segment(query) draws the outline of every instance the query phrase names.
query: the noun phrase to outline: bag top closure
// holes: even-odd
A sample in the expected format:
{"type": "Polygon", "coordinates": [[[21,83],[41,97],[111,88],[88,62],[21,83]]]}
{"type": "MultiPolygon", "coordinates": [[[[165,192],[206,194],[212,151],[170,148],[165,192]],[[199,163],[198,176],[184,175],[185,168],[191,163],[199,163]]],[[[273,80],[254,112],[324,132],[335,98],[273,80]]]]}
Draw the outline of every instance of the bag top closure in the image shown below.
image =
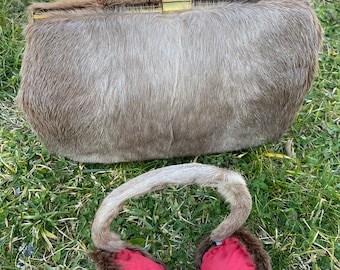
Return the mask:
{"type": "Polygon", "coordinates": [[[38,20],[46,19],[57,14],[65,12],[73,12],[78,10],[93,9],[91,10],[101,9],[108,10],[115,9],[122,13],[170,13],[187,11],[192,9],[192,0],[79,0],[69,1],[59,0],[54,2],[40,3],[33,3],[29,8],[29,18],[30,22],[34,22],[38,20]]]}

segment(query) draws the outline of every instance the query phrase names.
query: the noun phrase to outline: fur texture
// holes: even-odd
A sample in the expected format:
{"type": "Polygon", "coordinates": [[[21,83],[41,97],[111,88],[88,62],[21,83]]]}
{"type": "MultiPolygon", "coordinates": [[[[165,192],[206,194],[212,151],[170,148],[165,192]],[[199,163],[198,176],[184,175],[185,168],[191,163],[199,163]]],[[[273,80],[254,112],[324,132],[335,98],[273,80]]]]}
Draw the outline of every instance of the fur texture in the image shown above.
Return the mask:
{"type": "MultiPolygon", "coordinates": [[[[113,8],[87,8],[64,10],[60,8],[47,18],[28,25],[25,31],[26,43],[21,72],[22,78],[21,87],[17,100],[32,127],[49,150],[77,161],[110,163],[115,162],[198,155],[237,150],[278,140],[292,123],[310,87],[317,68],[318,53],[321,43],[322,30],[313,11],[305,0],[264,0],[260,1],[236,1],[216,2],[203,8],[198,3],[192,10],[180,13],[163,14],[151,13],[122,13],[113,8]]],[[[100,5],[111,5],[109,0],[100,5]]]]}
{"type": "MultiPolygon", "coordinates": [[[[243,227],[234,233],[231,237],[237,237],[243,245],[251,255],[256,266],[256,270],[272,270],[271,262],[270,258],[259,239],[252,234],[247,228],[243,227]]],[[[97,270],[114,270],[119,269],[119,266],[115,266],[114,263],[115,254],[107,251],[97,249],[93,252],[88,253],[88,256],[95,262],[97,270]]],[[[203,238],[198,247],[195,253],[195,258],[194,265],[196,270],[199,270],[201,265],[203,256],[208,250],[216,245],[212,240],[211,242],[209,235],[203,238]]],[[[151,256],[149,253],[139,247],[129,245],[128,248],[132,250],[136,250],[140,252],[145,256],[163,266],[166,270],[170,270],[165,264],[151,256]]]]}
{"type": "Polygon", "coordinates": [[[116,253],[126,248],[139,251],[147,257],[159,263],[160,263],[144,250],[136,246],[132,246],[121,240],[117,234],[110,232],[111,221],[117,217],[125,201],[131,198],[140,196],[153,191],[161,189],[170,184],[179,185],[194,184],[202,186],[209,186],[217,189],[220,194],[229,202],[231,209],[230,213],[227,218],[202,241],[196,252],[194,265],[199,269],[203,254],[211,247],[215,241],[222,241],[224,238],[234,236],[238,238],[252,256],[257,266],[257,270],[271,270],[270,259],[259,240],[246,229],[240,229],[248,217],[252,207],[251,197],[242,176],[232,171],[227,170],[208,165],[192,163],[188,164],[170,166],[148,172],[141,175],[125,183],[114,190],[105,198],[97,212],[92,225],[91,234],[96,250],[88,255],[95,261],[97,269],[118,269],[113,264],[116,253]]]}
{"type": "MultiPolygon", "coordinates": [[[[114,265],[115,255],[115,253],[106,251],[105,250],[95,249],[95,251],[91,252],[90,251],[87,255],[92,259],[96,266],[96,270],[118,270],[122,268],[118,265],[114,265]]],[[[154,258],[153,256],[143,249],[137,246],[129,245],[127,243],[127,248],[131,250],[135,250],[138,251],[143,254],[144,257],[146,257],[163,266],[165,270],[171,270],[164,263],[154,258]]]]}
{"type": "Polygon", "coordinates": [[[245,182],[241,175],[234,172],[212,166],[192,163],[193,164],[187,164],[170,166],[155,170],[141,175],[125,183],[114,190],[106,197],[97,211],[92,225],[91,236],[95,246],[99,249],[111,252],[118,252],[127,247],[125,242],[121,240],[118,235],[110,232],[110,225],[113,219],[117,217],[124,202],[129,199],[135,197],[154,191],[159,190],[170,184],[178,185],[191,184],[214,187],[218,190],[230,204],[231,208],[229,216],[210,234],[210,238],[214,241],[221,241],[225,238],[233,234],[237,229],[241,227],[248,217],[252,206],[251,198],[245,182]]]}
{"type": "Polygon", "coordinates": [[[102,8],[117,6],[126,5],[137,5],[142,4],[159,3],[159,0],[70,0],[57,0],[53,2],[37,2],[30,5],[29,10],[31,14],[37,12],[42,12],[65,11],[78,9],[82,9],[89,8],[89,9],[102,8]]]}
{"type": "MultiPolygon", "coordinates": [[[[238,238],[241,243],[247,250],[251,255],[256,266],[256,270],[271,270],[272,268],[271,264],[271,260],[269,256],[264,249],[263,245],[258,238],[253,235],[247,228],[243,227],[236,231],[232,236],[238,238]]],[[[194,266],[199,270],[202,262],[203,256],[208,250],[217,245],[212,241],[211,241],[209,236],[207,236],[202,239],[195,253],[195,257],[194,266]]]]}

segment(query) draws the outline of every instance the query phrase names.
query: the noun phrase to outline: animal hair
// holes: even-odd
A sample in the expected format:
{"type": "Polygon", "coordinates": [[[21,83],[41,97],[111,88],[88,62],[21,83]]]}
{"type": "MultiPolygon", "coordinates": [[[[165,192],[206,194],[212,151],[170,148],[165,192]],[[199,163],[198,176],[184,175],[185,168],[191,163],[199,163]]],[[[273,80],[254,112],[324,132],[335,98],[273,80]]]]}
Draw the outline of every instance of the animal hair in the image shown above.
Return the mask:
{"type": "MultiPolygon", "coordinates": [[[[250,254],[256,266],[256,270],[272,270],[271,260],[269,256],[265,251],[263,245],[257,237],[250,233],[249,229],[245,227],[242,227],[235,232],[231,237],[235,237],[239,240],[241,245],[245,247],[250,254]]],[[[121,269],[120,266],[115,264],[115,253],[114,253],[99,249],[95,249],[95,251],[86,254],[93,260],[96,265],[96,270],[112,270],[121,269]]],[[[193,265],[196,270],[200,270],[204,254],[211,248],[216,247],[216,243],[210,240],[210,235],[205,235],[207,236],[202,237],[201,241],[195,252],[193,265]]],[[[127,249],[138,251],[146,257],[163,266],[165,270],[170,270],[170,268],[162,262],[154,257],[146,251],[140,247],[127,244],[127,249]]]]}
{"type": "Polygon", "coordinates": [[[28,10],[32,13],[36,12],[37,11],[47,11],[60,10],[64,10],[82,8],[95,7],[97,3],[93,0],[71,0],[73,1],[67,0],[56,0],[58,1],[50,2],[39,2],[33,3],[30,5],[28,10]]]}
{"type": "Polygon", "coordinates": [[[165,14],[157,13],[141,13],[133,9],[126,12],[122,9],[101,7],[111,5],[111,1],[83,1],[33,4],[34,9],[43,10],[50,5],[59,6],[57,10],[46,10],[47,17],[30,24],[25,29],[26,44],[21,71],[22,80],[17,102],[24,112],[28,121],[48,150],[77,161],[106,163],[199,155],[238,150],[279,140],[292,123],[312,83],[317,67],[318,54],[322,40],[322,30],[314,12],[306,0],[219,1],[207,6],[194,5],[190,11],[165,14]],[[76,5],[85,7],[77,9],[76,5]]]}
{"type": "Polygon", "coordinates": [[[162,168],[145,173],[127,182],[113,190],[103,201],[100,207],[97,211],[92,226],[91,235],[94,245],[99,249],[111,252],[117,252],[126,248],[126,243],[120,239],[119,235],[110,232],[110,225],[113,219],[117,217],[122,206],[125,201],[131,198],[140,196],[153,191],[159,190],[170,184],[175,185],[194,184],[202,186],[206,186],[215,187],[224,197],[230,204],[231,210],[229,215],[210,235],[211,241],[221,241],[225,238],[230,236],[243,225],[250,213],[252,204],[250,195],[243,177],[235,172],[207,165],[192,163],[191,164],[175,165],[162,168]]]}
{"type": "Polygon", "coordinates": [[[71,0],[73,1],[67,0],[59,0],[52,2],[37,2],[30,5],[29,10],[31,14],[38,11],[64,11],[77,9],[92,8],[101,8],[113,6],[125,5],[144,4],[153,3],[157,3],[160,1],[152,0],[71,0]]]}
{"type": "MultiPolygon", "coordinates": [[[[235,232],[231,237],[236,237],[247,250],[251,255],[254,262],[256,266],[256,270],[271,270],[272,268],[271,263],[271,259],[265,251],[262,244],[259,239],[250,232],[248,228],[242,227],[235,232]]],[[[210,240],[209,235],[202,238],[200,243],[196,250],[195,255],[194,266],[199,270],[201,265],[204,254],[211,248],[215,247],[216,243],[210,240]]]]}
{"type": "Polygon", "coordinates": [[[195,257],[196,257],[194,264],[198,270],[204,254],[216,242],[232,236],[238,237],[243,245],[248,249],[257,265],[262,267],[257,270],[271,270],[270,259],[264,250],[262,245],[259,240],[244,228],[240,229],[248,217],[252,206],[251,196],[247,188],[246,183],[242,176],[235,172],[209,165],[192,163],[190,164],[175,165],[154,170],[143,174],[121,185],[112,191],[103,201],[100,207],[97,211],[92,226],[91,235],[95,248],[94,252],[88,254],[96,263],[97,269],[118,269],[114,264],[115,254],[127,248],[140,251],[143,255],[168,268],[162,263],[154,259],[151,255],[141,248],[128,244],[120,239],[119,235],[110,231],[110,226],[112,222],[118,215],[125,201],[131,198],[137,197],[153,191],[162,189],[169,185],[180,185],[195,184],[201,186],[207,186],[215,188],[223,196],[225,200],[229,202],[231,210],[226,219],[217,226],[204,240],[198,247],[195,257]]]}

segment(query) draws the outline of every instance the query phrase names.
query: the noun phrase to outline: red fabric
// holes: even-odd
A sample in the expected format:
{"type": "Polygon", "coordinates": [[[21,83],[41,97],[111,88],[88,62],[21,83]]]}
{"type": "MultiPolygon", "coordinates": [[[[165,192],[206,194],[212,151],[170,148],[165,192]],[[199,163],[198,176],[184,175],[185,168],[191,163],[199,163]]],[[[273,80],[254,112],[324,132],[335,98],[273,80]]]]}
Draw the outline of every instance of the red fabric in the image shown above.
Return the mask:
{"type": "Polygon", "coordinates": [[[255,270],[256,267],[250,255],[245,248],[239,243],[237,237],[227,238],[223,240],[221,245],[215,247],[205,253],[203,257],[201,266],[201,270],[255,270]]]}
{"type": "Polygon", "coordinates": [[[127,249],[125,249],[120,252],[115,254],[115,258],[114,265],[120,265],[122,270],[165,270],[165,268],[161,265],[142,255],[140,252],[127,249]]]}

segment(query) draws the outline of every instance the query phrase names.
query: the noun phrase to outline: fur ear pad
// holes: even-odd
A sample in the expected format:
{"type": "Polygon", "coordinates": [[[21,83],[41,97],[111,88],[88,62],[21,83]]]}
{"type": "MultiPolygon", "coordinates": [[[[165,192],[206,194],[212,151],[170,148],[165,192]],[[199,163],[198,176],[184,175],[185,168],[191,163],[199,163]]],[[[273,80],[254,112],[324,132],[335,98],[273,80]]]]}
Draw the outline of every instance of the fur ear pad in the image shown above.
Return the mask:
{"type": "Polygon", "coordinates": [[[207,270],[213,269],[218,270],[225,270],[242,269],[246,270],[250,269],[263,270],[267,270],[271,269],[271,260],[264,248],[260,240],[249,231],[246,227],[242,227],[233,234],[231,238],[226,238],[225,240],[224,247],[220,248],[207,236],[201,241],[195,253],[195,259],[194,264],[196,269],[207,270]],[[243,263],[243,265],[239,264],[243,263]]]}
{"type": "Polygon", "coordinates": [[[202,186],[208,186],[216,188],[219,192],[230,204],[231,210],[229,216],[215,229],[201,241],[196,251],[194,265],[197,270],[272,270],[270,258],[265,251],[261,242],[246,229],[241,227],[248,217],[251,209],[251,198],[244,179],[237,173],[212,166],[193,163],[162,168],[141,175],[125,183],[114,190],[106,197],[97,212],[92,227],[92,237],[96,250],[88,255],[96,262],[96,269],[147,270],[165,270],[169,269],[165,264],[154,258],[142,248],[128,244],[121,240],[119,236],[110,231],[110,225],[113,219],[118,216],[120,209],[125,201],[152,191],[159,190],[170,184],[180,185],[187,184],[194,184],[202,186]]]}

